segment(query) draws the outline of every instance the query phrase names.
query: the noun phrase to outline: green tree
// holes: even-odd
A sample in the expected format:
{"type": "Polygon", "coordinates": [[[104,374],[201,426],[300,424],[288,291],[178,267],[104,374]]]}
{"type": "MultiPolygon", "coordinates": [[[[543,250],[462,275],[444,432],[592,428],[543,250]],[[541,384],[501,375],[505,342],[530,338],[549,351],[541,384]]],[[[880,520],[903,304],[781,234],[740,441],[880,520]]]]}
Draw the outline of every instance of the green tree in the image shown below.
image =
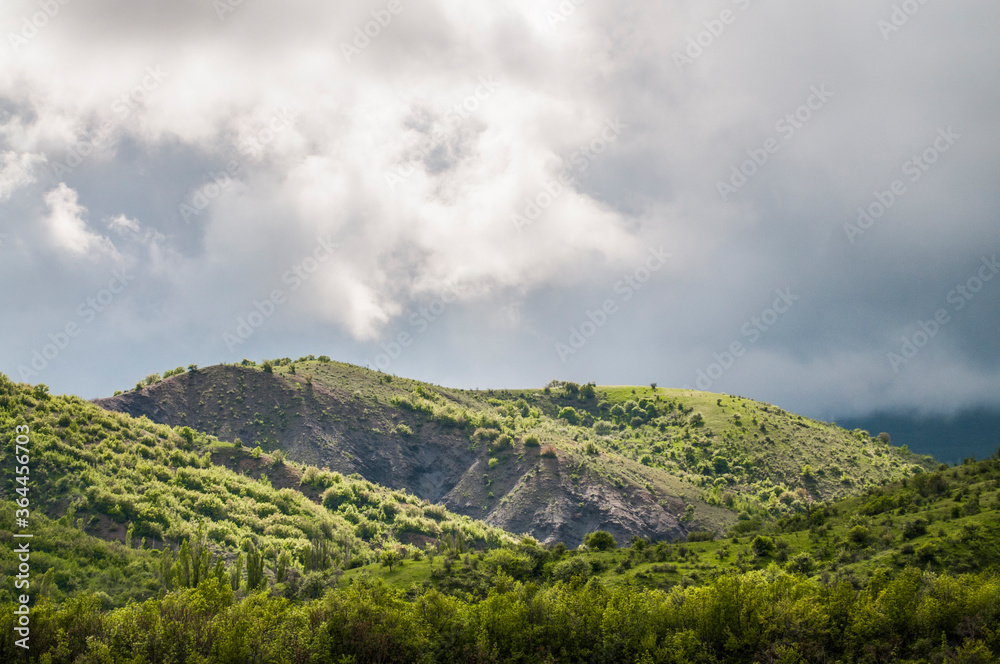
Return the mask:
{"type": "Polygon", "coordinates": [[[244,553],[241,551],[238,555],[233,565],[230,569],[230,582],[231,588],[235,591],[239,591],[242,583],[242,575],[244,564],[244,553]]]}
{"type": "Polygon", "coordinates": [[[260,553],[255,544],[251,541],[247,539],[245,548],[247,549],[246,575],[247,579],[247,592],[253,592],[261,588],[265,584],[264,567],[264,556],[260,553]]]}
{"type": "Polygon", "coordinates": [[[381,554],[380,559],[382,566],[390,568],[389,569],[390,574],[394,566],[400,563],[401,557],[398,551],[395,547],[390,546],[384,549],[381,554]]]}
{"type": "Polygon", "coordinates": [[[176,586],[175,567],[175,558],[172,549],[165,545],[160,554],[160,565],[159,572],[161,587],[166,591],[173,590],[176,586]]]}
{"type": "Polygon", "coordinates": [[[588,534],[584,538],[584,543],[588,549],[596,551],[608,551],[617,548],[617,543],[614,538],[609,532],[603,530],[599,530],[588,534]]]}
{"type": "Polygon", "coordinates": [[[285,581],[289,570],[292,566],[292,560],[291,553],[287,550],[283,550],[275,557],[275,580],[277,583],[281,583],[285,581]]]}
{"type": "Polygon", "coordinates": [[[191,587],[192,571],[191,557],[189,544],[186,538],[182,542],[177,558],[177,564],[180,572],[179,579],[179,583],[184,587],[191,587]]]}

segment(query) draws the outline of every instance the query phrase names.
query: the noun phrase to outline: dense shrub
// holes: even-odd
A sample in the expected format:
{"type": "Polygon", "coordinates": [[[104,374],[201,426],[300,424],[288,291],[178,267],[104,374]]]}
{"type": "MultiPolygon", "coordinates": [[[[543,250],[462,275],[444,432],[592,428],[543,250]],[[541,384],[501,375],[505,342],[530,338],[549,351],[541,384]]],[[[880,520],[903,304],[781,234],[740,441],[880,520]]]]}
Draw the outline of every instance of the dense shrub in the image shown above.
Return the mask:
{"type": "Polygon", "coordinates": [[[617,543],[614,538],[609,532],[603,530],[599,530],[588,534],[584,538],[584,543],[589,549],[599,551],[608,551],[617,548],[617,543]]]}

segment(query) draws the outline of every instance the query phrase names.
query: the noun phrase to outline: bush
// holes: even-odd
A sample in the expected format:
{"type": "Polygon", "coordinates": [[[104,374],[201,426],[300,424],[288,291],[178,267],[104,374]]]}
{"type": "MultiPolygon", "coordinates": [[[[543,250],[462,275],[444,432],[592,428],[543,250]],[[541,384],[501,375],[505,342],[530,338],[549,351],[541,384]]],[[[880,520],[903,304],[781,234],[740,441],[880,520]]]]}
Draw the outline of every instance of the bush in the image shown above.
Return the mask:
{"type": "Polygon", "coordinates": [[[423,508],[423,516],[439,521],[446,519],[447,514],[445,507],[435,504],[433,505],[429,505],[423,508]]]}
{"type": "Polygon", "coordinates": [[[754,538],[751,544],[751,550],[756,557],[764,557],[773,554],[776,549],[773,539],[767,536],[759,535],[754,538]]]}
{"type": "Polygon", "coordinates": [[[405,436],[413,436],[413,430],[408,425],[404,423],[400,423],[393,428],[393,432],[400,435],[405,436]]]}
{"type": "Polygon", "coordinates": [[[926,534],[927,530],[927,522],[924,520],[919,518],[912,522],[907,522],[903,527],[902,534],[903,538],[909,540],[926,534]]]}
{"type": "Polygon", "coordinates": [[[538,437],[534,435],[530,435],[525,437],[523,443],[525,447],[540,447],[540,442],[538,437]]]}
{"type": "Polygon", "coordinates": [[[814,559],[807,553],[800,553],[793,558],[788,564],[787,566],[790,571],[798,573],[807,576],[811,574],[814,568],[814,559]]]}
{"type": "Polygon", "coordinates": [[[579,416],[576,410],[572,406],[568,406],[561,409],[558,414],[557,417],[564,420],[573,426],[579,422],[579,416]]]}
{"type": "Polygon", "coordinates": [[[499,437],[501,432],[499,430],[491,428],[484,428],[480,427],[475,430],[472,435],[473,440],[478,443],[491,443],[499,437]]]}
{"type": "Polygon", "coordinates": [[[687,534],[687,542],[709,542],[714,541],[715,537],[714,533],[707,531],[693,531],[687,534]]]}
{"type": "Polygon", "coordinates": [[[588,578],[591,572],[591,568],[587,561],[583,558],[579,556],[575,556],[567,560],[559,563],[554,566],[552,572],[553,578],[557,581],[569,581],[574,577],[579,577],[584,580],[588,578]]]}
{"type": "Polygon", "coordinates": [[[868,528],[861,525],[857,525],[848,532],[848,537],[849,541],[856,545],[861,546],[867,544],[870,538],[870,532],[868,528]]]}
{"type": "Polygon", "coordinates": [[[594,422],[593,429],[596,435],[607,435],[611,433],[614,429],[613,425],[609,422],[605,420],[597,420],[594,422]]]}
{"type": "Polygon", "coordinates": [[[353,502],[354,494],[349,486],[341,484],[330,487],[323,492],[321,500],[323,505],[328,509],[335,510],[344,503],[353,502]]]}
{"type": "Polygon", "coordinates": [[[612,535],[608,531],[598,530],[586,535],[584,539],[585,546],[589,549],[599,551],[609,551],[617,548],[617,543],[612,535]]]}
{"type": "Polygon", "coordinates": [[[551,445],[547,445],[541,449],[541,456],[547,458],[557,458],[557,453],[555,448],[551,445]]]}
{"type": "Polygon", "coordinates": [[[305,469],[300,480],[300,485],[313,485],[319,480],[319,469],[315,466],[307,466],[305,469]]]}
{"type": "Polygon", "coordinates": [[[499,465],[500,461],[496,458],[490,458],[488,462],[488,465],[490,469],[492,469],[499,465]]]}

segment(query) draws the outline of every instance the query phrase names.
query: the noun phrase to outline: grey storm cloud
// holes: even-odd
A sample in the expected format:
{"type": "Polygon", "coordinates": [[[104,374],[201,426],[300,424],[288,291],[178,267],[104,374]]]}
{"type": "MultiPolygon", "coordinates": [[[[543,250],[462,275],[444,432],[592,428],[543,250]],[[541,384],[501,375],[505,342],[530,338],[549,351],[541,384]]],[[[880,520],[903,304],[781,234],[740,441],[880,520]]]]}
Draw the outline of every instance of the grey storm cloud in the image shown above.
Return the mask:
{"type": "Polygon", "coordinates": [[[96,0],[88,3],[12,0],[0,8],[0,275],[4,279],[1,372],[93,398],[175,365],[314,353],[459,387],[538,386],[553,378],[692,387],[752,396],[820,417],[905,407],[940,412],[995,403],[1000,393],[998,179],[1000,172],[1000,7],[984,0],[959,4],[892,0],[809,3],[758,0],[655,2],[384,0],[360,3],[96,0]],[[650,269],[651,251],[671,256],[650,269]]]}

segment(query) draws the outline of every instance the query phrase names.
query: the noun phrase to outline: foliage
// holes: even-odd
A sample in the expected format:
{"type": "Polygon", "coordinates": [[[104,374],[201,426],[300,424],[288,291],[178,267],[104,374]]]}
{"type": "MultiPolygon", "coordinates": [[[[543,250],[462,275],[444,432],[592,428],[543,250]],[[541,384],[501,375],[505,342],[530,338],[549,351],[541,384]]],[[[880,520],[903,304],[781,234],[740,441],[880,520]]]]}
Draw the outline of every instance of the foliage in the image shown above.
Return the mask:
{"type": "MultiPolygon", "coordinates": [[[[1000,581],[995,574],[935,576],[911,568],[895,578],[877,577],[858,591],[845,582],[827,585],[773,568],[718,578],[707,586],[658,590],[608,586],[587,580],[589,570],[576,556],[559,565],[559,576],[567,579],[542,588],[498,571],[487,593],[478,598],[449,596],[431,588],[408,595],[379,581],[359,581],[312,601],[294,601],[261,591],[237,599],[229,586],[212,577],[157,598],[111,610],[103,609],[99,595],[85,594],[59,605],[44,601],[33,608],[30,661],[73,662],[110,661],[317,662],[533,662],[537,661],[666,662],[845,661],[994,661],[999,653],[1000,581]]],[[[14,603],[0,605],[0,631],[13,633],[14,603]]],[[[22,661],[12,638],[0,642],[1,661],[22,661]]]]}
{"type": "Polygon", "coordinates": [[[584,539],[584,543],[589,549],[599,551],[608,551],[616,548],[617,544],[613,536],[607,531],[599,530],[588,534],[584,539]]]}
{"type": "MultiPolygon", "coordinates": [[[[178,587],[194,587],[206,576],[217,576],[240,591],[245,579],[249,590],[277,586],[285,596],[295,596],[304,572],[330,573],[375,562],[384,545],[383,534],[393,528],[401,534],[435,540],[446,531],[460,535],[466,543],[485,549],[513,539],[496,528],[453,514],[418,497],[316,468],[302,468],[286,460],[282,449],[265,456],[258,445],[252,452],[186,427],[174,428],[102,409],[75,397],[47,396],[44,402],[37,398],[38,389],[12,383],[0,373],[0,431],[12,431],[15,424],[27,424],[31,433],[32,574],[48,575],[47,595],[55,602],[100,589],[109,605],[119,606],[178,587]]],[[[13,474],[14,436],[0,439],[0,479],[6,496],[17,486],[13,474]]],[[[14,522],[13,502],[0,503],[0,538],[9,538],[14,522]]],[[[13,575],[19,564],[11,546],[0,547],[0,574],[13,575]]],[[[12,583],[0,588],[0,602],[14,598],[12,583]]]]}

